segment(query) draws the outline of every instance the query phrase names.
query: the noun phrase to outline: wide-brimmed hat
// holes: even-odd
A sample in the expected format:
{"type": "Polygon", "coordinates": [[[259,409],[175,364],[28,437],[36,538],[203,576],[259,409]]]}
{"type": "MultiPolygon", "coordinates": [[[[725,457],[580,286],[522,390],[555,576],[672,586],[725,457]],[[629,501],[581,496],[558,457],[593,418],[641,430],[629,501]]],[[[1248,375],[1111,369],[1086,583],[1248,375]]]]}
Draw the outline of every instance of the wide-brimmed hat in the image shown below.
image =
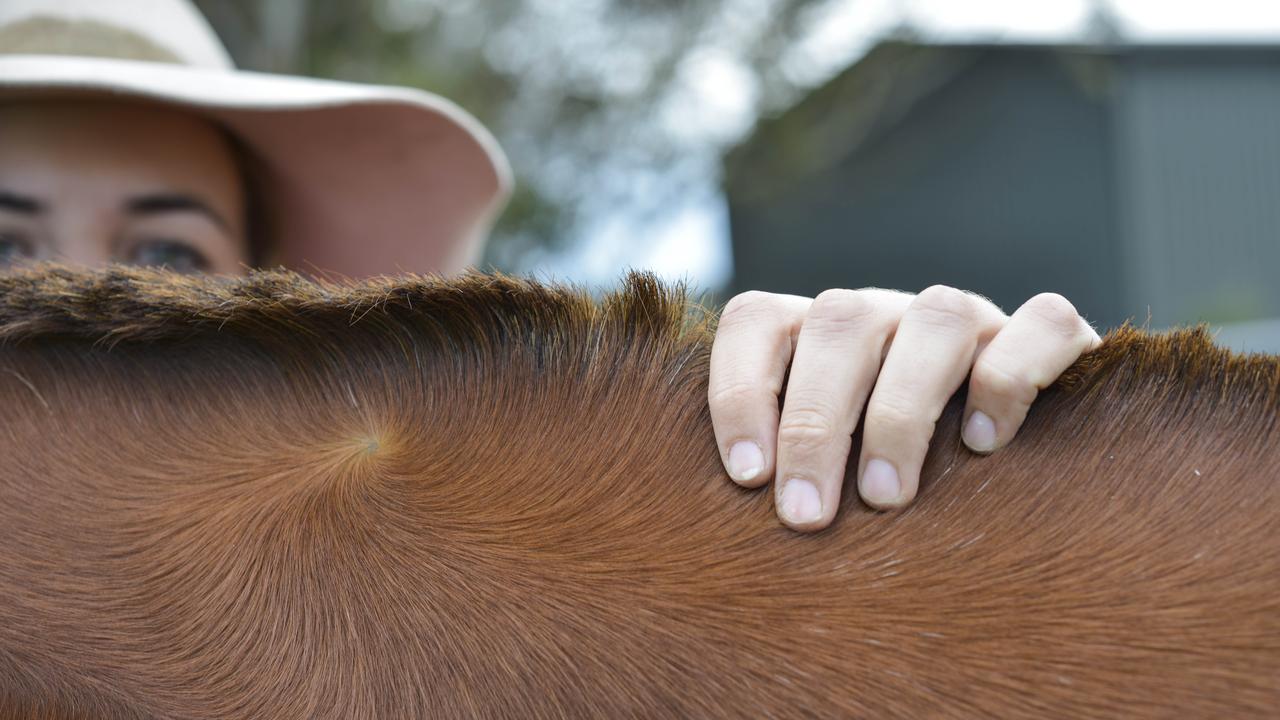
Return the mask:
{"type": "Polygon", "coordinates": [[[223,125],[248,150],[258,201],[265,206],[271,225],[269,262],[307,271],[329,271],[352,277],[399,272],[450,272],[478,259],[475,254],[510,192],[511,174],[505,157],[493,137],[474,118],[444,98],[418,90],[239,71],[204,18],[186,0],[4,0],[0,2],[0,103],[42,98],[99,97],[162,103],[191,111],[223,125]]]}

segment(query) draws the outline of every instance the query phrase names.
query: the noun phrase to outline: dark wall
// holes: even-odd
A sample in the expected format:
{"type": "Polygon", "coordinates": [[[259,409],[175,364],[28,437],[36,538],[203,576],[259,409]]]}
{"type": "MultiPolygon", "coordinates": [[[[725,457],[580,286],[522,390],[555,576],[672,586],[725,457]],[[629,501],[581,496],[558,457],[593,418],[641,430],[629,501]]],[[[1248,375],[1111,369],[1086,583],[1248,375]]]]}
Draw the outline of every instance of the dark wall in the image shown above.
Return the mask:
{"type": "Polygon", "coordinates": [[[1280,187],[1280,49],[1243,46],[1186,51],[1149,49],[1132,57],[1124,65],[1116,94],[1115,133],[1122,235],[1131,255],[1127,258],[1129,311],[1142,314],[1149,306],[1155,326],[1204,320],[1222,324],[1280,315],[1280,187]]]}
{"type": "Polygon", "coordinates": [[[1120,249],[1116,246],[1108,110],[1103,97],[1088,94],[1053,54],[1031,51],[988,54],[910,111],[903,120],[861,147],[835,168],[805,177],[765,198],[745,203],[730,195],[730,219],[734,242],[736,290],[755,289],[811,295],[829,287],[881,286],[916,291],[938,282],[984,293],[1010,312],[1037,291],[1064,293],[1091,320],[1106,326],[1117,322],[1120,249]]]}

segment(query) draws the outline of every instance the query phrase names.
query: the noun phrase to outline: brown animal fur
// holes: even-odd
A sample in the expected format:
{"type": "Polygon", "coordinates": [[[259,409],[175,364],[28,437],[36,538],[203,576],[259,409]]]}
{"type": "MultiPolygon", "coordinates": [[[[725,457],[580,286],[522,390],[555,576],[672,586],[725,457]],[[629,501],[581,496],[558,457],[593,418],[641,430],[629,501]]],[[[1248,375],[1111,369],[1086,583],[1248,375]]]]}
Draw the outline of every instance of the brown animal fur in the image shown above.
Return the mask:
{"type": "Polygon", "coordinates": [[[383,279],[356,286],[318,285],[289,274],[261,273],[233,283],[122,269],[96,274],[44,268],[0,279],[0,654],[0,712],[22,717],[325,718],[418,717],[1219,717],[1274,716],[1280,706],[1280,357],[1238,356],[1214,347],[1203,329],[1152,335],[1127,327],[1112,333],[1039,399],[1017,441],[992,457],[973,456],[958,445],[959,397],[941,418],[917,504],[901,514],[872,513],[847,491],[835,526],[813,537],[791,533],[776,522],[769,493],[737,490],[721,470],[705,403],[710,327],[680,293],[639,274],[598,304],[577,291],[501,277],[383,279]]]}

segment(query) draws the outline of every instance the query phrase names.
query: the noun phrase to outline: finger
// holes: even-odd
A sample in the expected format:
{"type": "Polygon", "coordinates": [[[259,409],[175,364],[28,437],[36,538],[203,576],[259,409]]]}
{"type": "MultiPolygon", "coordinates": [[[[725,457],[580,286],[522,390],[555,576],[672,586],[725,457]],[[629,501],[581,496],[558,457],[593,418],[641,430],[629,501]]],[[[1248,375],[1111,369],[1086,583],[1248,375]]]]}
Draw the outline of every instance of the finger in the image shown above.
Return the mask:
{"type": "Polygon", "coordinates": [[[778,430],[776,504],[780,520],[797,530],[816,530],[828,526],[837,511],[854,428],[880,367],[881,350],[909,303],[911,295],[882,290],[829,290],[816,297],[803,322],[792,364],[778,430]]]}
{"type": "Polygon", "coordinates": [[[971,373],[962,436],[967,446],[977,452],[990,452],[1007,444],[1020,428],[1032,403],[1040,391],[1049,385],[1085,351],[1095,348],[1101,341],[1097,333],[1078,313],[1072,304],[1061,295],[1046,293],[1034,297],[1017,310],[1006,325],[978,355],[971,373]]]}
{"type": "Polygon", "coordinates": [[[987,300],[946,286],[933,286],[920,293],[904,313],[867,406],[859,468],[859,492],[866,503],[881,510],[901,507],[911,502],[916,495],[921,467],[937,421],[945,405],[964,380],[972,364],[978,346],[993,337],[1009,319],[987,300]]]}
{"type": "Polygon", "coordinates": [[[720,318],[712,349],[708,398],[713,427],[724,465],[735,482],[748,487],[757,487],[766,483],[773,475],[777,428],[779,417],[779,396],[801,322],[812,301],[808,298],[752,291],[735,296],[726,306],[720,318]]]}

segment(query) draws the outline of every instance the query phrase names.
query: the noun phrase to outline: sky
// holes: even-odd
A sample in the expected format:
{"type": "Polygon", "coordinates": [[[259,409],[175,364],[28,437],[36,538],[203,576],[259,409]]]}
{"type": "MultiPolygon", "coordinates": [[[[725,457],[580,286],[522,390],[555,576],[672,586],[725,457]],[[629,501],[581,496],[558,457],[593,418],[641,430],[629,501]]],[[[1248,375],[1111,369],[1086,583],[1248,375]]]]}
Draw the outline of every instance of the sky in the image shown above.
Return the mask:
{"type": "MultiPolygon", "coordinates": [[[[817,6],[807,19],[807,35],[783,60],[783,70],[801,84],[817,86],[857,60],[887,30],[905,24],[928,39],[943,41],[1067,41],[1078,39],[1098,6],[1105,3],[1127,40],[1135,42],[1209,41],[1230,42],[1280,41],[1280,0],[1216,0],[1207,3],[1184,0],[1113,0],[1103,3],[1087,0],[835,0],[817,6]]],[[[586,230],[585,241],[538,269],[547,274],[593,285],[612,285],[627,267],[651,269],[666,278],[688,280],[697,287],[713,290],[728,281],[732,267],[727,208],[723,197],[712,184],[691,194],[684,204],[662,214],[660,219],[632,217],[625,209],[586,230]]],[[[752,77],[730,57],[710,51],[692,59],[682,73],[683,87],[675,104],[662,114],[662,121],[726,145],[748,136],[754,121],[756,88],[752,77]]]]}

